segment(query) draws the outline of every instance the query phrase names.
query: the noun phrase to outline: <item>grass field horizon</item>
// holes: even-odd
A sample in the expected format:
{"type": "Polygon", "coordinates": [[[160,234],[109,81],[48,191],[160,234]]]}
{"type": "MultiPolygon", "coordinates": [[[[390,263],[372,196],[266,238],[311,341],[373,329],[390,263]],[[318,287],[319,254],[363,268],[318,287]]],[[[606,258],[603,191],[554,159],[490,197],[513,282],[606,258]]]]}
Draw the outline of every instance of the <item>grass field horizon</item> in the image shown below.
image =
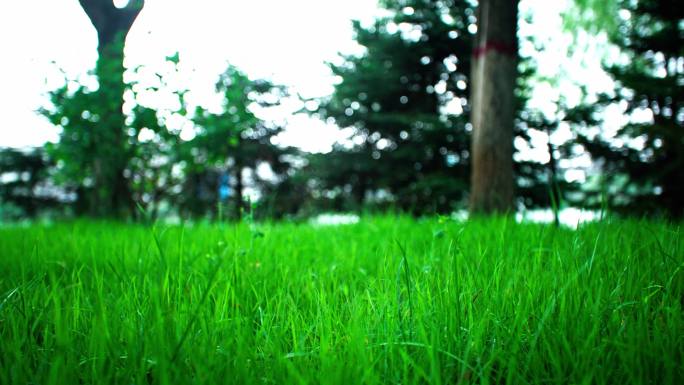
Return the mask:
{"type": "Polygon", "coordinates": [[[60,384],[83,383],[142,384],[519,384],[675,384],[684,382],[684,240],[680,224],[661,221],[610,219],[580,225],[577,230],[540,224],[518,223],[509,218],[456,221],[440,218],[416,219],[404,216],[361,216],[359,223],[336,226],[286,223],[240,224],[149,225],[80,220],[67,223],[2,227],[0,235],[0,384],[60,384]]]}

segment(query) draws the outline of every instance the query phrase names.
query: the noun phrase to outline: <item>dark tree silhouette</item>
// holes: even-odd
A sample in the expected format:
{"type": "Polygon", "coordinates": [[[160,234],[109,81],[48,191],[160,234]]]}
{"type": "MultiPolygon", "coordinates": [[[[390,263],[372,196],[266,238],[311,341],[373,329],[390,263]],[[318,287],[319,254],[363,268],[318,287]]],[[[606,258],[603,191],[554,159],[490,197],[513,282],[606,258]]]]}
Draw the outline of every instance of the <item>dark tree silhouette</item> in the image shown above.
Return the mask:
{"type": "Polygon", "coordinates": [[[647,120],[631,120],[614,133],[602,132],[598,135],[579,130],[577,141],[585,147],[602,171],[602,183],[586,191],[585,201],[600,207],[607,205],[613,210],[631,215],[666,215],[676,218],[684,218],[684,67],[684,8],[680,0],[644,0],[634,1],[620,0],[615,2],[616,10],[617,29],[609,32],[610,41],[617,46],[628,60],[607,66],[606,70],[616,82],[616,88],[612,95],[603,95],[592,105],[601,107],[618,106],[627,117],[639,113],[648,113],[652,117],[647,120]]]}
{"type": "Polygon", "coordinates": [[[107,47],[115,43],[117,38],[120,34],[127,35],[137,17],[144,6],[144,0],[131,0],[124,8],[117,8],[111,0],[78,0],[81,6],[97,31],[99,44],[98,49],[100,56],[104,55],[107,47]]]}

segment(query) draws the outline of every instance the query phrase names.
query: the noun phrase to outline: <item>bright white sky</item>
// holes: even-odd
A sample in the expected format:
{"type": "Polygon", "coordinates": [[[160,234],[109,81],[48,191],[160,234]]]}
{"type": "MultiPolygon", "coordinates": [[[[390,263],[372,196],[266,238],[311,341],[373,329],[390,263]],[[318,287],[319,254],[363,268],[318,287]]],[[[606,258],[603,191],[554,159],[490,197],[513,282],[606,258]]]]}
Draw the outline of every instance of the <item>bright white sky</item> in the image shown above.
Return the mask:
{"type": "MultiPolygon", "coordinates": [[[[359,50],[353,40],[350,19],[369,20],[381,13],[374,0],[192,0],[147,0],[145,7],[128,37],[126,49],[126,66],[143,65],[155,68],[165,57],[179,51],[185,86],[191,90],[193,101],[209,107],[215,100],[212,90],[217,77],[229,61],[253,77],[267,77],[277,83],[291,86],[293,91],[307,97],[325,96],[332,92],[333,78],[324,62],[336,60],[338,52],[355,52],[359,50]]],[[[69,78],[83,77],[96,61],[97,34],[76,0],[24,0],[8,2],[0,15],[0,86],[0,146],[22,147],[57,140],[57,129],[34,112],[47,101],[45,92],[60,86],[63,70],[69,78]]],[[[539,75],[551,78],[564,77],[557,88],[540,84],[533,103],[549,113],[553,113],[552,101],[557,100],[561,92],[572,102],[579,98],[572,84],[590,81],[596,90],[608,90],[611,84],[598,69],[600,55],[590,52],[567,60],[566,53],[571,37],[563,34],[560,13],[566,6],[566,1],[521,0],[522,15],[532,12],[534,23],[522,23],[520,33],[542,37],[547,50],[537,56],[539,75]]],[[[337,128],[304,115],[290,116],[300,106],[291,102],[280,110],[289,127],[280,142],[310,151],[327,151],[335,140],[342,137],[337,128]]]]}

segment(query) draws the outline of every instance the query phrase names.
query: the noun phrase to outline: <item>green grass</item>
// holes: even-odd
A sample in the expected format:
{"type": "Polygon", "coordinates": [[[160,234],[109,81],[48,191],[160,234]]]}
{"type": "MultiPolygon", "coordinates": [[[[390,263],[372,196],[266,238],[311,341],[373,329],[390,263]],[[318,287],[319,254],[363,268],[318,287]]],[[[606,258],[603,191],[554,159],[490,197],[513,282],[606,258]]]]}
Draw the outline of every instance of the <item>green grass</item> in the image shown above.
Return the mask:
{"type": "Polygon", "coordinates": [[[675,384],[684,381],[684,239],[680,225],[640,221],[616,221],[586,225],[575,231],[500,219],[457,222],[390,217],[363,218],[357,225],[316,228],[308,225],[264,224],[256,230],[248,225],[208,225],[159,227],[92,222],[0,229],[0,384],[221,384],[225,383],[294,384],[537,384],[675,384]]]}

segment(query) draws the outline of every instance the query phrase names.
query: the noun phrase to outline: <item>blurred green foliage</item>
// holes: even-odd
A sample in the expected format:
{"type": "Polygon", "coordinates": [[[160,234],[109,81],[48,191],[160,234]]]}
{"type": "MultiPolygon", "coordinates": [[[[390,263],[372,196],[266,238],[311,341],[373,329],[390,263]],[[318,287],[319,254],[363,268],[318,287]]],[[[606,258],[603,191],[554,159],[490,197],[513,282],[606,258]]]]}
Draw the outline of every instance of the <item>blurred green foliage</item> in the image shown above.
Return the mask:
{"type": "MultiPolygon", "coordinates": [[[[330,64],[332,71],[339,79],[332,97],[322,100],[315,114],[352,130],[348,141],[337,145],[330,154],[317,154],[309,157],[308,175],[323,195],[329,197],[334,208],[345,210],[367,207],[393,208],[418,214],[433,213],[447,213],[465,207],[470,181],[470,87],[471,55],[476,23],[475,4],[469,1],[386,0],[382,3],[390,15],[366,27],[357,21],[354,25],[356,40],[363,48],[362,55],[345,55],[341,64],[330,64]]],[[[577,188],[561,178],[558,162],[541,163],[516,157],[515,168],[517,183],[518,205],[526,207],[549,207],[561,200],[560,191],[567,193],[577,188]]],[[[535,65],[531,58],[520,58],[515,136],[531,148],[529,131],[534,130],[550,133],[559,127],[560,120],[550,119],[527,107],[535,65]]],[[[557,157],[567,156],[566,147],[547,149],[557,157]]],[[[525,148],[517,147],[516,152],[526,152],[525,148]]]]}
{"type": "Polygon", "coordinates": [[[602,95],[596,104],[604,109],[615,107],[629,119],[615,133],[602,131],[598,134],[584,131],[578,132],[578,141],[586,148],[602,171],[602,177],[593,190],[587,191],[587,201],[596,205],[606,205],[617,211],[637,215],[650,215],[657,214],[684,217],[684,8],[679,0],[641,0],[639,1],[618,1],[617,27],[610,35],[612,43],[620,48],[624,60],[604,67],[615,81],[616,89],[611,95],[602,95]]]}
{"type": "MultiPolygon", "coordinates": [[[[182,64],[178,54],[166,58],[163,72],[144,67],[125,69],[123,63],[124,37],[142,6],[141,1],[124,10],[106,6],[106,11],[120,16],[121,23],[109,23],[112,18],[101,18],[101,4],[95,1],[81,1],[98,32],[100,57],[90,76],[98,82],[65,80],[65,85],[49,93],[52,106],[40,112],[61,129],[59,141],[35,152],[5,150],[0,155],[0,203],[5,217],[35,216],[45,209],[77,215],[139,219],[150,219],[170,215],[211,218],[298,217],[325,211],[397,210],[414,214],[447,213],[465,207],[470,181],[470,62],[476,21],[476,3],[464,0],[383,0],[384,15],[371,23],[354,22],[353,27],[360,54],[346,55],[329,67],[338,80],[331,97],[306,101],[306,112],[346,129],[350,136],[326,154],[305,154],[295,149],[277,145],[276,138],[286,127],[264,117],[267,110],[294,96],[286,88],[266,80],[252,79],[231,65],[217,79],[216,90],[222,101],[217,110],[189,104],[186,90],[174,88],[182,64]],[[148,102],[170,97],[174,100],[165,109],[148,102]]],[[[608,34],[625,59],[605,68],[616,81],[616,92],[571,108],[561,99],[556,114],[551,116],[527,107],[537,77],[533,59],[520,58],[517,103],[515,172],[519,207],[561,209],[565,204],[639,214],[665,213],[680,217],[684,212],[683,74],[684,9],[674,0],[609,1],[578,0],[565,19],[570,27],[608,34]],[[602,170],[602,176],[580,186],[564,176],[575,160],[589,153],[594,161],[591,171],[602,170]],[[551,136],[565,126],[572,127],[574,137],[563,143],[550,143],[535,152],[548,154],[547,161],[522,156],[537,138],[551,136]],[[626,116],[640,115],[613,134],[605,131],[601,113],[616,104],[626,116]]]]}
{"type": "Polygon", "coordinates": [[[241,218],[245,210],[251,209],[246,203],[246,178],[249,173],[251,187],[260,190],[267,188],[273,188],[284,180],[292,166],[291,162],[298,151],[294,149],[274,145],[272,141],[275,136],[282,132],[282,126],[258,118],[253,111],[259,108],[269,108],[279,105],[282,99],[288,96],[287,89],[265,80],[253,80],[234,66],[229,66],[220,76],[215,90],[223,96],[221,112],[215,113],[201,107],[196,108],[193,120],[198,129],[195,137],[183,144],[183,152],[186,162],[185,173],[189,178],[184,187],[184,196],[179,208],[195,216],[209,214],[217,202],[226,200],[234,218],[241,218]],[[213,179],[216,183],[223,173],[225,184],[232,180],[232,184],[222,188],[230,188],[230,197],[220,197],[219,192],[222,186],[214,185],[202,192],[197,189],[204,187],[196,182],[198,178],[214,175],[213,179]],[[267,166],[266,176],[259,173],[259,166],[267,166]]]}
{"type": "Polygon", "coordinates": [[[26,217],[34,217],[40,213],[49,210],[58,210],[59,205],[69,200],[69,196],[63,192],[56,189],[51,180],[51,170],[55,166],[42,148],[33,148],[24,150],[8,148],[0,148],[0,220],[14,220],[26,217]]]}
{"type": "Polygon", "coordinates": [[[320,193],[336,202],[333,206],[338,209],[358,209],[365,206],[388,207],[415,213],[448,212],[462,205],[466,198],[469,182],[469,163],[468,82],[473,34],[467,28],[475,23],[474,4],[464,1],[385,1],[381,4],[391,14],[366,26],[357,21],[353,24],[356,42],[363,47],[362,55],[345,55],[341,64],[330,64],[330,68],[339,80],[332,97],[322,100],[315,114],[352,130],[347,142],[336,145],[330,154],[309,156],[309,173],[320,193]]]}
{"type": "MultiPolygon", "coordinates": [[[[267,108],[278,104],[287,93],[286,89],[263,80],[252,80],[231,65],[220,77],[215,89],[223,96],[221,112],[215,114],[199,106],[189,114],[185,89],[171,90],[172,79],[178,76],[178,54],[167,58],[167,73],[154,73],[157,83],[145,84],[136,81],[124,84],[119,71],[103,69],[96,71],[98,82],[124,85],[124,92],[112,92],[107,88],[90,89],[80,84],[74,93],[69,90],[70,83],[51,93],[54,108],[41,112],[62,129],[59,142],[47,148],[57,163],[57,180],[78,192],[78,198],[75,205],[79,215],[157,218],[161,214],[168,214],[174,206],[182,216],[216,216],[219,199],[219,179],[223,173],[230,175],[231,198],[224,203],[234,208],[233,215],[238,218],[244,209],[244,172],[251,171],[251,184],[277,184],[288,169],[287,154],[294,154],[294,150],[273,145],[270,140],[283,129],[260,119],[250,110],[256,105],[267,108]],[[123,208],[123,213],[117,213],[113,207],[104,207],[101,198],[117,193],[111,190],[114,182],[101,176],[103,170],[122,169],[122,189],[134,204],[123,208]],[[133,106],[120,127],[111,122],[121,122],[113,112],[118,102],[117,96],[126,92],[133,106]],[[148,99],[160,99],[164,93],[173,95],[175,108],[157,109],[142,104],[140,96],[145,93],[148,99]],[[193,139],[181,139],[182,129],[168,123],[178,118],[193,126],[193,139]],[[260,179],[256,169],[261,165],[268,165],[270,180],[260,179]],[[103,164],[109,166],[122,162],[121,167],[105,168],[103,164]],[[120,132],[124,140],[118,143],[116,134],[120,132]]],[[[141,67],[134,70],[137,75],[150,70],[141,67]]]]}

